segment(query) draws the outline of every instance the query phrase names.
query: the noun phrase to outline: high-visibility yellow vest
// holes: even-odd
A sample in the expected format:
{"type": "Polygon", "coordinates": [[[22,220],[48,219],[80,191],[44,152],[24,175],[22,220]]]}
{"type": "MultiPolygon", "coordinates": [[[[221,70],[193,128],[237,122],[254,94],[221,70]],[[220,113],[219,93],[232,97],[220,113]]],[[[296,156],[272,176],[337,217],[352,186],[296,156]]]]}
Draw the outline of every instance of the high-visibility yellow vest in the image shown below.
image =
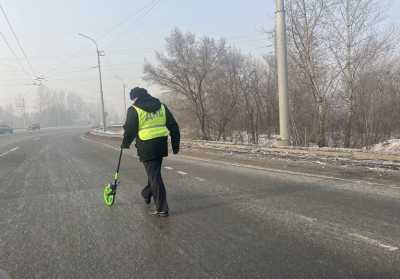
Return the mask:
{"type": "Polygon", "coordinates": [[[164,105],[161,105],[161,107],[158,111],[151,113],[152,112],[147,112],[137,106],[133,105],[138,115],[139,124],[138,131],[138,136],[140,140],[144,141],[154,139],[154,138],[165,137],[169,135],[169,131],[166,126],[166,114],[164,105]]]}

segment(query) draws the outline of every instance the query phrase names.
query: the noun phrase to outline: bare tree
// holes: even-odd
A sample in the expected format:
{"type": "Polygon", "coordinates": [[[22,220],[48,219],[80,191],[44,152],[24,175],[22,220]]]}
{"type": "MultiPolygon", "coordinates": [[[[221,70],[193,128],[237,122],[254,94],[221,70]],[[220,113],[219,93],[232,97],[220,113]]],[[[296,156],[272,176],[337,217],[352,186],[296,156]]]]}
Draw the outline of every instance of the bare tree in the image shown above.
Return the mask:
{"type": "MultiPolygon", "coordinates": [[[[393,48],[397,33],[381,32],[382,28],[372,23],[379,23],[378,0],[288,0],[289,68],[290,77],[289,81],[290,97],[292,143],[296,145],[308,144],[314,142],[321,146],[363,146],[370,145],[400,134],[400,118],[394,117],[400,109],[400,67],[393,48]]],[[[167,39],[166,54],[156,52],[157,65],[146,63],[144,71],[145,79],[159,86],[167,92],[171,103],[178,109],[177,115],[185,125],[187,134],[199,133],[203,139],[238,140],[256,144],[260,142],[260,136],[265,134],[271,137],[277,132],[278,122],[278,111],[276,89],[276,73],[275,58],[272,54],[263,59],[241,54],[239,50],[226,46],[223,40],[218,41],[208,38],[197,39],[192,33],[183,33],[177,28],[167,39]]]]}
{"type": "Polygon", "coordinates": [[[399,136],[400,121],[398,117],[392,117],[398,113],[400,100],[399,95],[399,81],[398,77],[399,71],[398,66],[398,58],[394,59],[385,59],[368,67],[359,78],[356,82],[354,93],[354,103],[356,104],[354,112],[354,134],[358,135],[352,140],[356,146],[368,146],[394,136],[399,136]]]}
{"type": "Polygon", "coordinates": [[[367,65],[368,65],[385,53],[391,34],[383,31],[380,36],[377,31],[382,31],[381,20],[381,1],[377,0],[335,0],[334,4],[329,6],[328,15],[330,32],[326,38],[337,65],[341,73],[343,84],[342,96],[346,105],[346,119],[344,135],[344,146],[349,148],[352,144],[352,133],[354,122],[354,108],[355,110],[354,96],[355,82],[367,65]]]}
{"type": "Polygon", "coordinates": [[[157,52],[156,55],[159,65],[155,66],[147,62],[144,67],[145,79],[154,83],[170,91],[183,96],[190,102],[198,120],[202,134],[203,139],[209,139],[208,99],[208,93],[205,89],[205,84],[207,79],[216,69],[219,62],[224,55],[225,49],[225,42],[222,40],[218,42],[210,38],[205,37],[197,41],[193,33],[189,33],[183,34],[179,29],[175,29],[167,39],[167,55],[157,52]]]}
{"type": "Polygon", "coordinates": [[[240,71],[244,62],[244,56],[235,50],[228,50],[226,53],[219,66],[207,84],[207,91],[211,93],[210,96],[211,100],[210,104],[211,114],[211,118],[214,123],[214,127],[216,131],[216,136],[217,140],[221,139],[226,140],[227,136],[227,132],[232,137],[232,131],[227,131],[228,125],[235,120],[235,116],[238,112],[239,102],[239,79],[240,71]]]}
{"type": "Polygon", "coordinates": [[[307,89],[311,92],[318,118],[318,134],[317,141],[319,146],[326,146],[326,129],[328,98],[334,93],[337,79],[337,74],[329,63],[327,47],[323,39],[325,34],[326,24],[324,20],[330,0],[292,0],[288,2],[288,34],[290,46],[289,53],[291,60],[294,63],[302,77],[302,81],[307,89]]]}
{"type": "Polygon", "coordinates": [[[40,86],[37,91],[36,102],[36,112],[32,114],[33,120],[40,122],[44,126],[51,126],[70,125],[84,120],[88,120],[90,110],[88,105],[82,100],[80,96],[72,92],[67,94],[63,91],[52,90],[45,86],[40,86]]]}

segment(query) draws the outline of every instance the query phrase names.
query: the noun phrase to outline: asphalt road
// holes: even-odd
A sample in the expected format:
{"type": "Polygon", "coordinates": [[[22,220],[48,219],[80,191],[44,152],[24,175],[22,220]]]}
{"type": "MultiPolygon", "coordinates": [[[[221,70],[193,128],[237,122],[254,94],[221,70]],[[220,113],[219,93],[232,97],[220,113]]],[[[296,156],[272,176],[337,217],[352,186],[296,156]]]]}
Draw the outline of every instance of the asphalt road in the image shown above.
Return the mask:
{"type": "Polygon", "coordinates": [[[139,194],[146,181],[144,170],[132,151],[122,159],[121,182],[115,206],[107,209],[102,203],[102,188],[111,178],[119,150],[82,138],[84,129],[52,129],[33,133],[23,133],[10,136],[0,136],[0,279],[5,271],[11,278],[283,278],[400,278],[400,188],[372,185],[343,180],[279,173],[196,160],[180,156],[172,156],[165,160],[163,173],[166,184],[171,215],[168,219],[148,215],[148,210],[139,194]]]}

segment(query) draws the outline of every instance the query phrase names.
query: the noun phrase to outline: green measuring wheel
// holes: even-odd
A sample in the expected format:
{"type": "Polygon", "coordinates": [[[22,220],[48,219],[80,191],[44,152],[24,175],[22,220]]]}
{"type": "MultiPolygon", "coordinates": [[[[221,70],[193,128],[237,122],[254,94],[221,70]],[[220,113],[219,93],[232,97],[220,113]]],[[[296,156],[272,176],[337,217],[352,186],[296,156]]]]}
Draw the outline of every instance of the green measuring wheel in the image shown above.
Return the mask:
{"type": "Polygon", "coordinates": [[[119,156],[119,158],[116,172],[114,175],[114,180],[112,183],[106,184],[103,190],[103,200],[106,206],[110,207],[114,205],[117,187],[119,183],[118,179],[119,177],[119,171],[123,150],[122,147],[119,156]]]}
{"type": "Polygon", "coordinates": [[[109,184],[108,184],[104,187],[103,194],[103,199],[106,206],[110,207],[114,204],[115,198],[115,196],[116,192],[111,189],[111,185],[109,184]]]}

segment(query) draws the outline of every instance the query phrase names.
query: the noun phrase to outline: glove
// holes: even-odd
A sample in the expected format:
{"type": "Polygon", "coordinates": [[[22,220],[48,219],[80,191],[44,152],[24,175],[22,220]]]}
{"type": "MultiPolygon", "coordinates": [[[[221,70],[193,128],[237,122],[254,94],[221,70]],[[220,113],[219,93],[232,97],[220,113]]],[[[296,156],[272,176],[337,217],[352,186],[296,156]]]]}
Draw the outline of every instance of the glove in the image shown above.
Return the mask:
{"type": "Polygon", "coordinates": [[[180,150],[180,148],[179,147],[175,147],[174,149],[173,147],[173,154],[178,154],[180,150]]]}

